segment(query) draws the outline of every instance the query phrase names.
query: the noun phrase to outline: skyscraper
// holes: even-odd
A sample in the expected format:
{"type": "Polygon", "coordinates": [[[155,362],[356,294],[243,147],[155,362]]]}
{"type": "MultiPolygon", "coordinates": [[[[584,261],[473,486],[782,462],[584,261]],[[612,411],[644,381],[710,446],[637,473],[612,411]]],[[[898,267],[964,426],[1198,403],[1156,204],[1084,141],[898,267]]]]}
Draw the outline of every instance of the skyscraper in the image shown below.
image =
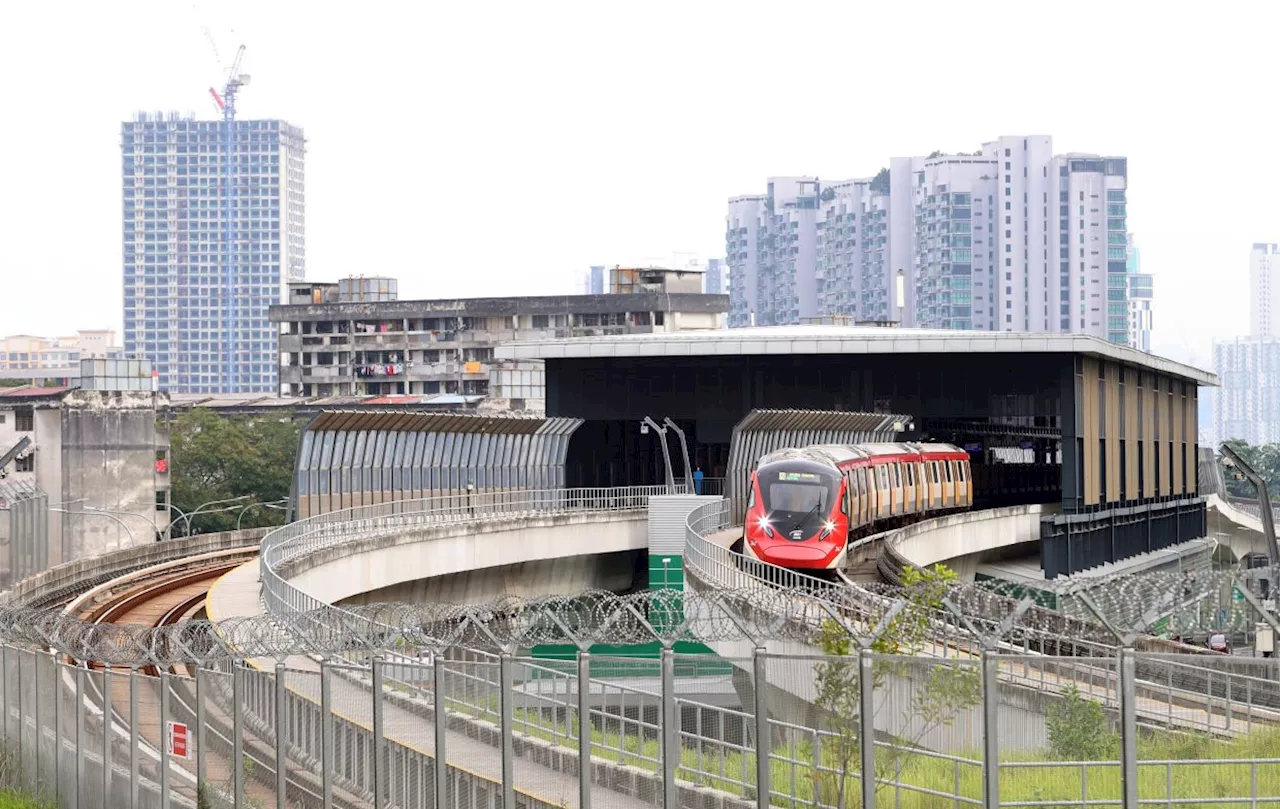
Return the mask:
{"type": "Polygon", "coordinates": [[[727,268],[724,260],[719,258],[707,259],[704,291],[708,294],[727,294],[728,287],[727,280],[727,268]]]}
{"type": "Polygon", "coordinates": [[[895,158],[874,178],[824,183],[813,177],[769,178],[768,195],[731,198],[725,239],[731,273],[731,326],[792,323],[813,316],[845,315],[866,321],[902,321],[905,325],[947,329],[1088,333],[1122,345],[1129,341],[1126,210],[1127,161],[1123,158],[1073,154],[1054,156],[1049,136],[1008,136],[984,144],[978,152],[895,158]],[[900,312],[896,287],[902,276],[904,299],[900,312]]]}
{"type": "Polygon", "coordinates": [[[304,136],[301,129],[279,120],[200,121],[189,117],[143,113],[122,125],[124,338],[125,352],[152,360],[161,388],[175,393],[278,393],[278,331],[267,319],[268,306],[284,301],[285,284],[305,278],[304,136]]]}
{"type": "Polygon", "coordinates": [[[1250,258],[1250,335],[1257,337],[1272,337],[1279,336],[1275,317],[1280,310],[1280,245],[1268,243],[1254,243],[1252,247],[1250,258]]]}
{"type": "Polygon", "coordinates": [[[1153,322],[1152,306],[1153,300],[1153,278],[1151,274],[1141,272],[1140,250],[1136,245],[1132,234],[1129,234],[1128,246],[1129,338],[1129,346],[1147,352],[1151,352],[1151,334],[1153,322]]]}

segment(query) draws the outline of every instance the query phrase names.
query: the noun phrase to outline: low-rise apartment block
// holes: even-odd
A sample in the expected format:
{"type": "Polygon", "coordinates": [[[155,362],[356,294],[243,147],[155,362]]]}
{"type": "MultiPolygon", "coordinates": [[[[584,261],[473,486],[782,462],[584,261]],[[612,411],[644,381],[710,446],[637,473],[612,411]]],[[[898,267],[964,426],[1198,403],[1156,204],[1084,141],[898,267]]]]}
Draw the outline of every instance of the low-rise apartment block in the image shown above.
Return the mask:
{"type": "Polygon", "coordinates": [[[610,279],[613,294],[467,298],[436,300],[396,300],[388,293],[380,300],[355,300],[334,283],[296,283],[289,286],[289,303],[271,307],[269,318],[282,327],[280,365],[282,393],[288,396],[417,395],[448,394],[519,399],[542,398],[542,364],[494,365],[494,346],[506,341],[715,329],[724,328],[729,296],[701,293],[702,274],[647,268],[624,271],[610,279]]]}

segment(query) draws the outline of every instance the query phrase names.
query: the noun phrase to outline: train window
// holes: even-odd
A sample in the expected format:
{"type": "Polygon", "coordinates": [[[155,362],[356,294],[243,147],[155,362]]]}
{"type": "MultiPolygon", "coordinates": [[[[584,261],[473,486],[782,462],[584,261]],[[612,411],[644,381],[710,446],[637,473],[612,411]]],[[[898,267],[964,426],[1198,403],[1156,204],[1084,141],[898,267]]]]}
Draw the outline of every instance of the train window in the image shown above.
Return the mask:
{"type": "Polygon", "coordinates": [[[930,462],[932,482],[936,484],[940,482],[939,470],[937,461],[930,462]]]}
{"type": "Polygon", "coordinates": [[[887,466],[882,465],[878,468],[879,488],[881,489],[885,489],[889,488],[889,475],[887,466]]]}
{"type": "Polygon", "coordinates": [[[949,483],[953,482],[953,468],[954,462],[948,462],[944,463],[944,467],[946,475],[946,482],[949,483]]]}
{"type": "Polygon", "coordinates": [[[959,480],[964,483],[967,479],[967,464],[964,462],[958,462],[957,467],[959,480]]]}
{"type": "Polygon", "coordinates": [[[755,502],[755,487],[754,483],[750,483],[749,486],[747,508],[749,510],[754,506],[755,502]]]}
{"type": "Polygon", "coordinates": [[[908,464],[906,468],[907,472],[907,481],[908,485],[915,486],[914,464],[908,464]]]}

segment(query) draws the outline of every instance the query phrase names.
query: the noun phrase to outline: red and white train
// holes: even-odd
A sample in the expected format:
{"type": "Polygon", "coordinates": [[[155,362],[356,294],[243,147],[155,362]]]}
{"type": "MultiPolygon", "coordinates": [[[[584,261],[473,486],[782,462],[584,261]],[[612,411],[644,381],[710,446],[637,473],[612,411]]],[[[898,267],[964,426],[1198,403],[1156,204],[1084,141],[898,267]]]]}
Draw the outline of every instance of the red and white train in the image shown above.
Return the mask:
{"type": "Polygon", "coordinates": [[[953,445],[932,443],[870,443],[853,445],[821,445],[798,449],[783,449],[762,457],[751,477],[745,521],[743,547],[746,555],[781,567],[814,571],[841,567],[849,540],[888,529],[920,518],[970,507],[973,497],[969,454],[953,445]]]}

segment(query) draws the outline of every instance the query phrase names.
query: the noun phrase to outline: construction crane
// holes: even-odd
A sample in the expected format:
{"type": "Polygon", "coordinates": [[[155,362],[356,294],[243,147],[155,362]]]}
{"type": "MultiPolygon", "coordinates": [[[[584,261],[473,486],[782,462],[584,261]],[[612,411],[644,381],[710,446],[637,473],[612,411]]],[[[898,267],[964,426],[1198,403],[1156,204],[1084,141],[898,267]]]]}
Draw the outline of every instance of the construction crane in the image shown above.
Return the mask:
{"type": "Polygon", "coordinates": [[[238,49],[234,60],[228,72],[228,77],[221,94],[213,87],[209,87],[209,92],[223,115],[225,121],[233,121],[235,117],[235,100],[237,92],[240,88],[249,84],[250,80],[250,75],[240,73],[240,67],[246,48],[242,43],[238,49]]]}
{"type": "MultiPolygon", "coordinates": [[[[236,134],[235,105],[238,90],[249,84],[250,76],[239,72],[246,48],[241,44],[227,73],[226,82],[221,93],[213,86],[208,89],[222,114],[218,168],[218,224],[220,248],[220,282],[217,296],[220,312],[220,376],[224,381],[239,380],[241,351],[240,331],[242,296],[239,288],[240,274],[237,264],[240,241],[239,224],[238,139],[236,134]]],[[[215,58],[219,60],[216,44],[206,28],[205,33],[214,49],[215,58]]]]}

